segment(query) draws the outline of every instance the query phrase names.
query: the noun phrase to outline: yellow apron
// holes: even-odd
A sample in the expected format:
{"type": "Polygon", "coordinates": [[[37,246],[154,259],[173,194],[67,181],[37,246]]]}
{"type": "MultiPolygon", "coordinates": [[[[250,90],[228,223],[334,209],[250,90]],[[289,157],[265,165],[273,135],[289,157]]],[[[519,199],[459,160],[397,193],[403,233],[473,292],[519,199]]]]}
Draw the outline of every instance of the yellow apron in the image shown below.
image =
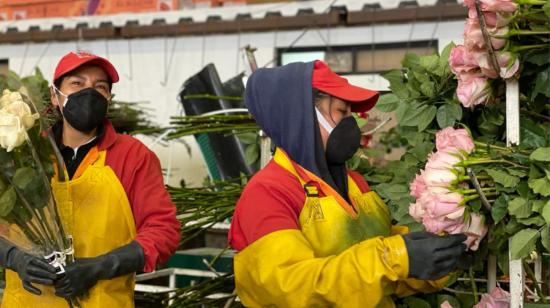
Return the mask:
{"type": "MultiPolygon", "coordinates": [[[[58,199],[59,212],[67,233],[72,235],[76,258],[96,257],[131,242],[136,237],[136,228],[130,205],[124,189],[118,178],[110,167],[105,165],[106,151],[99,152],[95,146],[90,151],[69,183],[70,195],[71,200],[58,199]]],[[[134,307],[134,296],[135,274],[131,274],[108,280],[100,280],[88,293],[87,298],[79,299],[83,308],[126,307],[134,307]]],[[[2,308],[47,307],[69,307],[65,299],[55,296],[55,288],[34,284],[42,290],[42,296],[34,295],[24,289],[17,273],[6,270],[6,288],[4,292],[2,304],[2,308]]],[[[66,188],[64,184],[53,179],[52,184],[54,195],[61,195],[66,188]]]]}
{"type": "Polygon", "coordinates": [[[404,296],[421,291],[435,291],[443,286],[444,280],[434,282],[408,279],[408,258],[402,237],[398,235],[408,231],[406,227],[392,226],[390,214],[385,203],[374,191],[363,193],[352,178],[348,176],[348,192],[352,205],[348,203],[331,187],[315,175],[304,169],[300,169],[311,181],[304,180],[293,163],[282,150],[277,149],[273,159],[277,164],[296,177],[304,188],[306,199],[299,217],[300,230],[282,230],[271,233],[259,239],[237,254],[234,261],[237,292],[243,304],[248,307],[395,307],[390,295],[404,296]],[[325,197],[319,197],[319,190],[325,193],[325,197]]]}

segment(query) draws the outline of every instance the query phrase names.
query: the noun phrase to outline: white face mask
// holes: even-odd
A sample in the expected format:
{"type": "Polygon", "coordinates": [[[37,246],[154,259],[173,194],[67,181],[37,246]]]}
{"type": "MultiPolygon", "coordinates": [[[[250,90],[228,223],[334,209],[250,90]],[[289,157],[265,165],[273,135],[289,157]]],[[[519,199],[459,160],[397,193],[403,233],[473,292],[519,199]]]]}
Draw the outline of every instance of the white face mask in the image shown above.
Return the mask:
{"type": "Polygon", "coordinates": [[[327,131],[329,135],[330,135],[334,128],[329,123],[316,106],[315,108],[316,114],[317,114],[317,118],[322,127],[327,131]]]}
{"type": "MultiPolygon", "coordinates": [[[[53,89],[62,96],[65,97],[64,104],[63,102],[63,106],[64,108],[68,101],[68,95],[67,95],[62,92],[54,85],[52,85],[53,89]]],[[[56,99],[58,103],[59,106],[60,104],[59,100],[56,94],[56,99]]]]}

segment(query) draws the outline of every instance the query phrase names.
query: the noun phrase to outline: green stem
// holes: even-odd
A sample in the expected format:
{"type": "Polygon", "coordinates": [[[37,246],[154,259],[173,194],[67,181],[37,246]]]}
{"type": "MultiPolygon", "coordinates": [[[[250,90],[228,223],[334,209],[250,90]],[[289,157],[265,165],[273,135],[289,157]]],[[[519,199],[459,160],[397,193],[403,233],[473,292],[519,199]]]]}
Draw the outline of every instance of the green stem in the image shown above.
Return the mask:
{"type": "Polygon", "coordinates": [[[491,35],[491,37],[503,39],[506,39],[512,36],[532,35],[549,35],[550,31],[542,31],[522,30],[511,30],[505,35],[491,35]]]}
{"type": "Polygon", "coordinates": [[[478,160],[466,160],[461,162],[456,165],[458,166],[465,167],[475,165],[487,164],[496,163],[503,163],[507,164],[523,169],[529,169],[529,167],[523,166],[507,160],[503,159],[499,159],[495,160],[491,159],[482,159],[478,160]]]}
{"type": "Polygon", "coordinates": [[[34,231],[37,236],[41,241],[42,242],[42,246],[47,247],[48,247],[49,243],[46,237],[43,233],[41,229],[39,227],[33,220],[31,217],[27,222],[26,225],[29,226],[30,229],[34,231]]]}
{"type": "Polygon", "coordinates": [[[546,299],[537,280],[535,275],[529,265],[524,260],[523,265],[523,267],[527,275],[533,282],[534,283],[537,294],[542,302],[542,303],[546,303],[546,299]]]}
{"type": "Polygon", "coordinates": [[[470,201],[474,200],[479,198],[479,195],[477,194],[473,195],[471,195],[467,196],[461,201],[459,205],[464,205],[470,201]]]}
{"type": "MultiPolygon", "coordinates": [[[[464,205],[471,201],[475,200],[481,197],[477,194],[472,194],[474,195],[466,195],[463,200],[458,204],[460,205],[464,205]]],[[[490,192],[483,194],[487,197],[488,196],[497,196],[500,194],[497,192],[490,192]]]]}
{"type": "MultiPolygon", "coordinates": [[[[459,190],[458,192],[462,194],[468,194],[477,193],[477,190],[475,189],[470,189],[466,190],[459,190]]],[[[480,189],[484,192],[487,192],[496,191],[496,188],[492,187],[487,187],[489,188],[482,188],[480,189]]]]}
{"type": "Polygon", "coordinates": [[[547,45],[549,44],[535,44],[533,45],[526,45],[514,47],[510,50],[513,52],[517,52],[526,50],[546,48],[550,47],[547,45]]]}
{"type": "MultiPolygon", "coordinates": [[[[37,210],[45,229],[48,234],[48,235],[53,242],[56,243],[56,238],[54,230],[52,230],[48,227],[50,227],[46,222],[51,221],[46,217],[46,213],[44,211],[44,207],[42,207],[37,210]]],[[[64,239],[63,238],[63,242],[57,244],[62,244],[64,243],[64,239]]],[[[63,247],[57,247],[60,249],[65,248],[63,247]]]]}
{"type": "MultiPolygon", "coordinates": [[[[29,206],[31,210],[35,213],[37,219],[38,225],[41,228],[44,235],[44,239],[51,245],[51,248],[57,250],[58,248],[54,240],[54,237],[45,222],[45,217],[44,217],[40,214],[40,210],[35,208],[31,206],[29,206]]],[[[22,201],[25,202],[27,201],[22,201]]]]}
{"type": "MultiPolygon", "coordinates": [[[[456,179],[459,181],[465,181],[470,180],[470,177],[468,176],[460,176],[456,179]]],[[[488,176],[484,176],[482,175],[480,176],[476,176],[478,180],[491,180],[492,178],[488,176]]]]}
{"type": "Polygon", "coordinates": [[[546,1],[542,0],[515,0],[515,2],[519,5],[542,5],[546,4],[546,1]]]}
{"type": "Polygon", "coordinates": [[[18,217],[14,215],[14,219],[17,225],[25,234],[32,242],[37,243],[41,245],[43,245],[43,240],[28,226],[27,226],[25,222],[18,217]]]}
{"type": "Polygon", "coordinates": [[[510,149],[505,147],[502,147],[491,144],[483,143],[485,142],[474,141],[474,144],[477,146],[484,147],[482,148],[488,147],[492,149],[495,149],[505,151],[510,151],[510,149]]]}
{"type": "Polygon", "coordinates": [[[473,267],[470,267],[469,270],[469,276],[472,287],[472,290],[474,299],[474,303],[477,304],[478,302],[478,293],[477,286],[475,281],[473,267]]]}
{"type": "Polygon", "coordinates": [[[544,120],[550,121],[550,116],[547,116],[534,112],[524,109],[521,109],[520,112],[531,116],[537,117],[544,120]]]}

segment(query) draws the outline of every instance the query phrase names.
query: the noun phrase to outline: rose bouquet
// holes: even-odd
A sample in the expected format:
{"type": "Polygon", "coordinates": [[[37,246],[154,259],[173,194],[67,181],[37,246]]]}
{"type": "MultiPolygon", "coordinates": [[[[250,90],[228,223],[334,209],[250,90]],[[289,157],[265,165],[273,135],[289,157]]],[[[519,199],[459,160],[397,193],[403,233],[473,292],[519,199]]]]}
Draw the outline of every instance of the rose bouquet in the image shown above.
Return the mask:
{"type": "MultiPolygon", "coordinates": [[[[547,232],[550,221],[549,208],[545,209],[546,204],[550,205],[550,181],[547,176],[550,172],[550,148],[540,148],[533,151],[502,147],[481,142],[474,141],[466,129],[455,129],[448,127],[436,133],[436,152],[430,154],[424,169],[420,171],[410,185],[410,194],[417,200],[409,206],[409,214],[417,221],[422,223],[427,231],[434,233],[464,233],[468,236],[467,245],[472,250],[477,250],[480,242],[487,233],[487,220],[491,220],[491,225],[498,225],[502,220],[504,225],[521,224],[528,228],[522,228],[516,233],[512,233],[512,257],[517,258],[526,257],[535,247],[537,240],[541,238],[541,244],[550,252],[550,244],[546,235],[542,238],[542,232],[547,232]],[[523,241],[525,232],[534,232],[527,242],[523,241]]],[[[503,238],[494,234],[491,241],[503,242],[503,238]]]]}
{"type": "Polygon", "coordinates": [[[538,0],[467,0],[463,2],[468,9],[468,17],[465,23],[464,32],[464,43],[453,48],[449,58],[450,66],[458,81],[456,92],[458,98],[465,108],[492,102],[500,96],[494,93],[497,87],[492,83],[498,83],[497,78],[505,79],[517,77],[520,67],[520,59],[530,55],[527,51],[548,49],[548,36],[550,32],[548,25],[550,19],[547,2],[538,0]]]}
{"type": "MultiPolygon", "coordinates": [[[[27,253],[44,258],[53,266],[58,269],[59,274],[64,273],[64,266],[69,262],[73,261],[73,252],[71,238],[66,232],[68,226],[64,225],[60,215],[66,215],[70,214],[69,189],[62,183],[67,183],[67,177],[63,162],[52,138],[42,125],[40,117],[35,107],[21,93],[4,90],[0,100],[0,236],[27,253]],[[58,185],[54,195],[50,181],[54,177],[62,185],[58,185]]],[[[71,300],[71,304],[78,305],[77,300],[71,300]]]]}

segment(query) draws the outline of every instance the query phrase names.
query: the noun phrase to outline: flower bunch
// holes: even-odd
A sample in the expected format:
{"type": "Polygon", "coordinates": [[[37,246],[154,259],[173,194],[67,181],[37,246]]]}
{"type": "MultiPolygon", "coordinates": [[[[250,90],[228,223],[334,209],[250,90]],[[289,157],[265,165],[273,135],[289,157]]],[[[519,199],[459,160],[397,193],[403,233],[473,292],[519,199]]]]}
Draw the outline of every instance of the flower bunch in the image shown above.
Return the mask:
{"type": "Polygon", "coordinates": [[[465,233],[468,237],[466,244],[472,250],[477,250],[479,244],[487,232],[487,228],[484,217],[478,213],[467,211],[465,204],[469,201],[479,197],[475,194],[471,195],[468,185],[463,181],[465,174],[464,168],[458,166],[462,161],[466,160],[475,147],[474,143],[467,130],[448,127],[436,133],[436,152],[430,154],[424,170],[417,174],[410,186],[411,194],[417,201],[409,206],[409,214],[417,221],[422,223],[428,232],[437,234],[444,233],[452,234],[465,233]]]}
{"type": "Polygon", "coordinates": [[[550,21],[550,16],[543,14],[545,1],[537,0],[465,0],[464,4],[468,9],[468,16],[466,20],[463,34],[464,42],[453,49],[449,57],[449,62],[452,72],[456,75],[458,82],[456,93],[459,100],[465,107],[471,107],[489,102],[492,96],[491,81],[499,78],[508,79],[518,75],[521,52],[531,49],[547,49],[549,45],[545,42],[550,31],[545,27],[550,21]]]}
{"type": "MultiPolygon", "coordinates": [[[[57,200],[68,200],[70,192],[66,189],[56,189],[55,196],[51,184],[52,176],[56,176],[56,180],[60,182],[66,180],[63,160],[55,146],[52,135],[44,129],[43,120],[35,110],[35,106],[29,97],[23,97],[21,93],[4,90],[0,99],[0,236],[20,249],[30,254],[46,259],[49,264],[56,268],[58,274],[62,274],[67,263],[74,261],[74,252],[71,240],[63,223],[69,221],[58,213],[67,213],[66,209],[58,210],[57,200]]],[[[71,306],[79,306],[78,299],[69,299],[71,306]]]]}
{"type": "Polygon", "coordinates": [[[475,0],[468,0],[463,3],[468,7],[469,15],[466,21],[464,31],[464,45],[458,45],[451,51],[449,62],[452,72],[457,76],[458,82],[456,93],[459,100],[465,107],[471,107],[487,102],[491,96],[491,87],[488,79],[503,78],[511,78],[517,74],[519,67],[519,60],[516,54],[506,50],[502,50],[507,41],[506,36],[509,32],[508,24],[511,22],[513,14],[517,9],[517,4],[509,0],[480,0],[480,6],[490,38],[491,47],[489,50],[483,33],[476,7],[475,0]],[[490,50],[497,51],[492,55],[490,50]]]}
{"type": "Polygon", "coordinates": [[[10,90],[6,89],[0,99],[0,146],[10,152],[15,148],[21,145],[26,139],[27,131],[34,126],[35,122],[39,117],[38,113],[33,113],[28,104],[23,101],[23,98],[19,92],[11,92],[10,90]]]}

